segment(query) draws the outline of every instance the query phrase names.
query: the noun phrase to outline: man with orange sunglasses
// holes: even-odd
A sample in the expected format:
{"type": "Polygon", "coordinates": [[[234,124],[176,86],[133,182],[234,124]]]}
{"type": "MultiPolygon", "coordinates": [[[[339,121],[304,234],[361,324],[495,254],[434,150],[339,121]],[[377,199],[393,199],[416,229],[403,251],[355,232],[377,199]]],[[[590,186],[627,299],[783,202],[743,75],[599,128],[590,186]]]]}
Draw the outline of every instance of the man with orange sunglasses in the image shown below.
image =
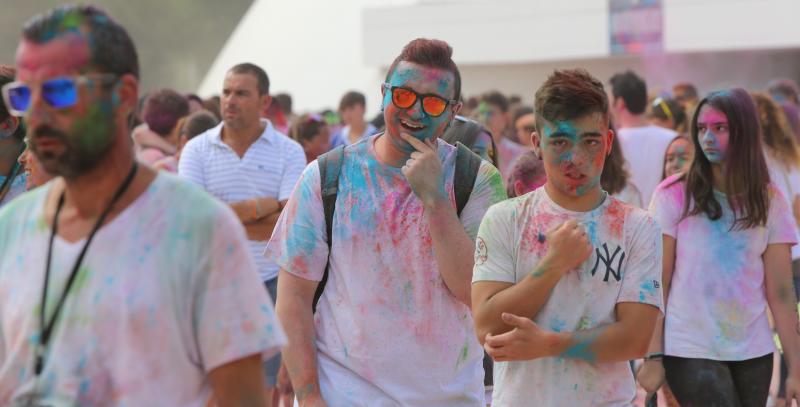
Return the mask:
{"type": "Polygon", "coordinates": [[[330,234],[327,230],[319,169],[328,167],[313,161],[305,170],[276,227],[267,251],[281,267],[276,308],[290,341],[283,354],[300,406],[419,406],[423,405],[474,406],[484,402],[482,350],[475,337],[469,305],[475,234],[487,207],[505,198],[501,178],[492,164],[478,161],[473,188],[459,217],[454,190],[457,149],[439,140],[460,109],[460,73],[451,58],[452,50],[444,41],[419,39],[409,42],[391,66],[382,89],[386,132],[344,147],[330,234]],[[325,275],[324,289],[315,304],[315,293],[325,275]]]}

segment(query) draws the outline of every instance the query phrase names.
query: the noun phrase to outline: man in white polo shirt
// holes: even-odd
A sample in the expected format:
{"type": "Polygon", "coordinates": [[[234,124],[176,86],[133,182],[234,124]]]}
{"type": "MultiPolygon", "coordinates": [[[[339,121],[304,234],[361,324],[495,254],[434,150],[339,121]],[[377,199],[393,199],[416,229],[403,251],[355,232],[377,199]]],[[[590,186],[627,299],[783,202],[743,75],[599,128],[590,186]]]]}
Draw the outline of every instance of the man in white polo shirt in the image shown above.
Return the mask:
{"type": "MultiPolygon", "coordinates": [[[[228,204],[238,216],[246,230],[252,257],[274,302],[276,296],[278,266],[262,255],[282,207],[290,195],[306,164],[304,151],[298,143],[277,132],[269,121],[259,116],[271,103],[268,77],[264,70],[254,64],[244,63],[232,67],[226,75],[221,96],[221,114],[224,120],[220,125],[194,138],[184,147],[179,164],[179,175],[200,185],[213,195],[228,204]]],[[[280,361],[279,356],[265,363],[267,386],[272,389],[275,385],[280,361]]]]}

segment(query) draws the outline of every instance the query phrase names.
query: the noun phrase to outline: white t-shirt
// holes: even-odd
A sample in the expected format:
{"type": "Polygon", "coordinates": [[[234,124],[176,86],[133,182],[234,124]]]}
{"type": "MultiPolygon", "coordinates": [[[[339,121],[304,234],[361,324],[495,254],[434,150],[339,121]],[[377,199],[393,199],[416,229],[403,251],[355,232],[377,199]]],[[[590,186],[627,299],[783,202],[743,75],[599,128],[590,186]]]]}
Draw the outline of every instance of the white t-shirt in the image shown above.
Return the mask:
{"type": "Polygon", "coordinates": [[[652,125],[641,127],[617,129],[617,136],[620,142],[630,175],[629,181],[635,185],[641,194],[642,203],[644,208],[648,207],[654,190],[661,182],[664,169],[666,151],[670,143],[677,135],[675,131],[652,125]]]}
{"type": "Polygon", "coordinates": [[[785,200],[774,186],[770,188],[771,200],[766,226],[740,230],[731,230],[733,215],[724,194],[715,190],[714,195],[724,211],[720,220],[712,221],[704,214],[682,218],[685,199],[685,182],[675,182],[679,176],[667,177],[655,192],[650,210],[661,227],[663,234],[677,239],[675,259],[665,323],[665,354],[678,357],[733,361],[745,360],[765,355],[775,350],[767,315],[767,303],[765,295],[763,254],[769,244],[796,242],[795,229],[785,200]]]}
{"type": "MultiPolygon", "coordinates": [[[[220,137],[224,122],[190,140],[181,152],[178,171],[180,176],[198,184],[212,195],[226,203],[234,203],[260,197],[271,197],[281,201],[287,200],[307,163],[305,154],[299,143],[276,131],[270,121],[262,119],[264,130],[258,139],[252,144],[241,159],[220,137]]],[[[249,240],[249,250],[263,281],[270,281],[278,276],[278,266],[262,255],[266,246],[267,236],[262,240],[249,240]]]]}
{"type": "MultiPolygon", "coordinates": [[[[548,300],[533,321],[544,329],[559,332],[571,332],[604,326],[616,322],[615,307],[618,303],[631,302],[648,304],[662,308],[661,275],[661,236],[654,221],[645,211],[623,203],[612,197],[607,197],[599,207],[589,212],[575,212],[564,209],[552,201],[543,187],[524,195],[490,207],[481,225],[478,235],[473,282],[488,281],[518,283],[532,272],[547,251],[547,242],[540,242],[538,236],[572,218],[585,227],[595,251],[581,266],[566,273],[553,289],[548,300]]],[[[492,405],[496,407],[539,406],[630,406],[637,392],[629,362],[591,363],[581,359],[562,357],[549,357],[528,361],[496,362],[494,369],[494,391],[492,405]]]]}
{"type": "MultiPolygon", "coordinates": [[[[429,227],[423,208],[400,169],[378,162],[373,145],[378,136],[374,136],[345,148],[334,217],[329,277],[315,315],[317,358],[322,395],[330,407],[373,406],[479,406],[484,400],[482,359],[483,351],[476,338],[470,309],[451,294],[437,269],[429,227]]],[[[285,270],[304,279],[318,281],[322,278],[329,252],[321,197],[318,165],[315,160],[305,170],[276,227],[266,253],[285,270]]],[[[485,211],[492,204],[506,198],[499,172],[490,164],[482,162],[470,198],[461,215],[461,222],[470,237],[474,238],[485,211]]],[[[445,177],[445,187],[454,206],[453,183],[456,148],[438,139],[438,150],[445,177]]]]}
{"type": "MultiPolygon", "coordinates": [[[[244,233],[234,214],[197,187],[161,172],[141,196],[96,233],[64,305],[50,340],[41,379],[36,387],[45,405],[72,406],[204,406],[211,393],[208,373],[217,367],[254,354],[273,355],[286,340],[247,250],[244,233]]],[[[36,386],[33,372],[34,346],[40,333],[39,314],[50,228],[43,218],[43,206],[52,183],[21,196],[0,211],[0,406],[21,403],[36,386]]],[[[55,237],[46,315],[49,319],[85,240],[72,243],[55,237]]]]}
{"type": "MultiPolygon", "coordinates": [[[[792,208],[795,197],[800,195],[800,170],[797,166],[788,168],[773,157],[765,150],[765,156],[772,182],[780,191],[783,197],[787,200],[788,208],[792,208]]],[[[800,259],[800,245],[794,245],[792,248],[792,260],[800,259]]],[[[800,239],[800,229],[796,226],[797,238],[800,239]]],[[[795,218],[795,225],[797,224],[795,218]]]]}

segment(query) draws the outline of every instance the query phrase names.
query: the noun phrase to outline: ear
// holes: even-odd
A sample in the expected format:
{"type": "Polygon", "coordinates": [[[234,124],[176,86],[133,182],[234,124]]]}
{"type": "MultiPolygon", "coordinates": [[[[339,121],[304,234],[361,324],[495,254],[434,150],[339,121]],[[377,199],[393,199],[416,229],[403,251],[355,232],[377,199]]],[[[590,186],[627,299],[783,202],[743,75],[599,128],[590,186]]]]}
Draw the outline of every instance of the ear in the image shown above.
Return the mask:
{"type": "Polygon", "coordinates": [[[262,108],[262,112],[266,112],[271,105],[273,100],[271,96],[269,94],[265,94],[260,96],[260,100],[262,108]]]}
{"type": "Polygon", "coordinates": [[[514,191],[516,196],[518,197],[523,195],[526,193],[524,183],[520,180],[515,180],[513,186],[514,191]]]}
{"type": "Polygon", "coordinates": [[[542,152],[540,144],[540,138],[537,131],[533,131],[535,132],[531,133],[531,137],[532,147],[539,159],[542,159],[542,152]]]}
{"type": "Polygon", "coordinates": [[[614,130],[610,129],[608,129],[606,137],[606,156],[610,156],[613,146],[613,140],[616,135],[615,134],[614,130]]]}
{"type": "Polygon", "coordinates": [[[453,106],[453,112],[452,116],[451,121],[455,119],[455,116],[459,114],[463,107],[463,103],[460,102],[453,106]]]}
{"type": "Polygon", "coordinates": [[[111,97],[117,111],[123,112],[125,118],[137,108],[139,95],[138,90],[139,86],[138,79],[134,76],[130,74],[125,74],[120,77],[119,81],[115,86],[111,97]]]}

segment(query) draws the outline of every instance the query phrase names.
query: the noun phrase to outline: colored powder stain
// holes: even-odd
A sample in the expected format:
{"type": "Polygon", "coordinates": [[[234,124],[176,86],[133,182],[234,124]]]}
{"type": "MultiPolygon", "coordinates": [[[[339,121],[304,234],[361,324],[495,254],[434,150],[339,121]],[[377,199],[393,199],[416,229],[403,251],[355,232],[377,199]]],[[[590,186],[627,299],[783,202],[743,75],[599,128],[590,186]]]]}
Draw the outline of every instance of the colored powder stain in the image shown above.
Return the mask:
{"type": "Polygon", "coordinates": [[[409,281],[404,285],[402,294],[403,298],[403,303],[404,307],[407,311],[411,311],[413,304],[413,284],[409,281]]]}
{"type": "Polygon", "coordinates": [[[653,297],[657,295],[659,289],[655,285],[654,281],[647,281],[642,283],[640,287],[641,291],[640,292],[640,299],[644,300],[645,296],[653,297]]]}
{"type": "Polygon", "coordinates": [[[459,356],[456,365],[456,369],[462,364],[466,361],[469,355],[469,344],[467,341],[462,347],[459,353],[459,356]]]}
{"type": "Polygon", "coordinates": [[[577,327],[577,330],[586,330],[590,328],[591,328],[592,324],[591,320],[588,316],[583,316],[580,320],[577,327]]]}
{"type": "Polygon", "coordinates": [[[593,246],[598,246],[597,231],[597,222],[594,220],[589,220],[583,224],[583,225],[589,238],[590,242],[593,246]]]}
{"type": "Polygon", "coordinates": [[[67,13],[62,17],[60,24],[60,28],[62,31],[75,30],[79,29],[81,24],[82,20],[81,16],[77,13],[67,13]]]}
{"type": "Polygon", "coordinates": [[[596,331],[592,332],[584,332],[586,333],[577,332],[573,335],[575,342],[566,350],[560,356],[569,358],[582,360],[591,363],[595,363],[596,357],[591,347],[600,333],[600,331],[596,331]]]}
{"type": "Polygon", "coordinates": [[[107,150],[112,140],[112,121],[110,105],[106,102],[91,105],[83,118],[76,120],[71,129],[71,134],[78,136],[77,145],[81,154],[93,156],[103,152],[107,150]]]}
{"type": "Polygon", "coordinates": [[[626,208],[621,202],[613,199],[606,209],[606,215],[604,218],[604,222],[609,232],[613,238],[622,239],[623,233],[624,221],[630,208],[626,208]]]}
{"type": "Polygon", "coordinates": [[[255,326],[251,320],[246,320],[242,322],[241,327],[242,332],[246,334],[252,334],[256,332],[255,326]]]}
{"type": "Polygon", "coordinates": [[[80,384],[79,389],[79,394],[81,395],[85,395],[89,393],[90,387],[90,383],[89,379],[83,379],[80,384]]]}
{"type": "Polygon", "coordinates": [[[553,318],[550,322],[550,324],[549,329],[555,332],[563,332],[566,328],[566,322],[563,320],[557,318],[553,318]]]}
{"type": "Polygon", "coordinates": [[[87,266],[82,266],[79,270],[74,280],[72,289],[76,292],[80,291],[81,289],[85,287],[92,273],[87,266]]]}

